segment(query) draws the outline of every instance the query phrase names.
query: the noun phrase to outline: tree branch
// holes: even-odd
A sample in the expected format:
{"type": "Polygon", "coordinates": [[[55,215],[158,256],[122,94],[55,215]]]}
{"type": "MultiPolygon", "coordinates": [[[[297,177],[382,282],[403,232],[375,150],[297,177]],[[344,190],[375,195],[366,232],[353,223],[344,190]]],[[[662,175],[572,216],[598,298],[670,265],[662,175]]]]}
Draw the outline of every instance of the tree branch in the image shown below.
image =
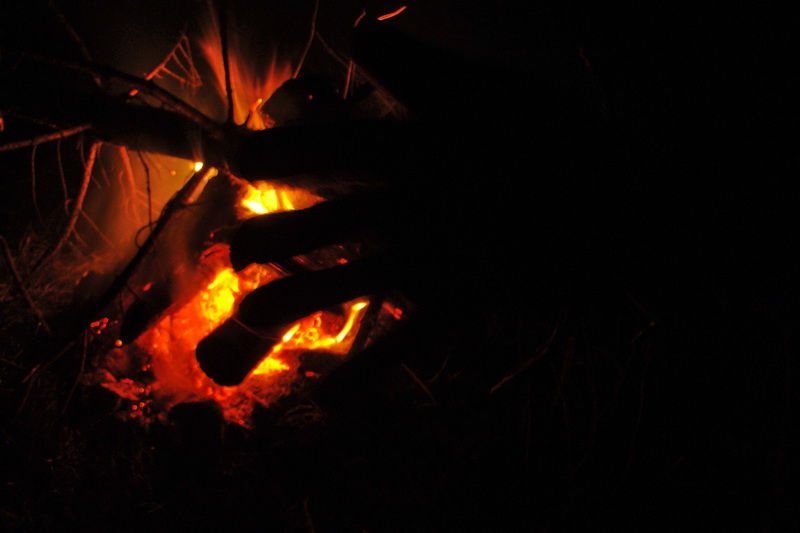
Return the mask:
{"type": "Polygon", "coordinates": [[[33,138],[6,144],[0,146],[0,152],[9,151],[31,146],[34,146],[55,140],[59,140],[85,131],[91,128],[91,124],[83,124],[73,127],[64,129],[51,133],[41,135],[33,138]]]}
{"type": "Polygon", "coordinates": [[[82,210],[83,203],[88,189],[97,154],[102,144],[99,140],[92,143],[85,166],[83,179],[68,223],[61,236],[53,248],[42,257],[33,268],[34,272],[53,258],[60,250],[70,237],[74,229],[82,210]]]}
{"type": "Polygon", "coordinates": [[[200,111],[189,105],[179,98],[149,80],[142,79],[117,70],[111,67],[89,63],[76,63],[65,60],[47,57],[29,52],[23,52],[24,56],[40,62],[68,69],[86,73],[94,77],[99,77],[107,81],[117,81],[125,83],[130,87],[150,96],[156,99],[164,105],[196,123],[208,131],[216,131],[220,129],[219,125],[200,111]]]}

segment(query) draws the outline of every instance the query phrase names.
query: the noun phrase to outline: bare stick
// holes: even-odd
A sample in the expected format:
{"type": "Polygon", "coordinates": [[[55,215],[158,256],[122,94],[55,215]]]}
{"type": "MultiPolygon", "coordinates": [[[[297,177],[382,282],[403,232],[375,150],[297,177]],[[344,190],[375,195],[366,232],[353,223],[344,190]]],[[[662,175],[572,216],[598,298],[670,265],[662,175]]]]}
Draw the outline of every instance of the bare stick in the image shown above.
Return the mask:
{"type": "Polygon", "coordinates": [[[115,279],[91,310],[87,319],[91,319],[96,314],[100,312],[116,298],[129,281],[147,255],[151,251],[169,223],[178,212],[185,207],[198,188],[212,172],[212,168],[208,167],[205,171],[196,172],[165,206],[155,226],[147,239],[130,262],[115,279]]]}
{"type": "Polygon", "coordinates": [[[84,374],[88,345],[88,336],[89,330],[88,328],[84,330],[83,342],[83,346],[81,360],[81,364],[80,369],[74,381],[70,391],[64,403],[62,414],[66,412],[69,403],[73,395],[82,375],[84,374]]]}
{"type": "Polygon", "coordinates": [[[185,34],[181,32],[179,39],[166,55],[162,61],[145,76],[144,80],[150,80],[157,76],[161,70],[166,68],[167,63],[176,55],[177,50],[181,47],[183,43],[186,38],[185,34]]]}
{"type": "Polygon", "coordinates": [[[303,502],[303,508],[305,517],[306,525],[308,529],[309,533],[316,533],[316,531],[308,506],[309,499],[304,497],[303,502]]]}
{"type": "Polygon", "coordinates": [[[198,110],[188,104],[168,91],[160,87],[150,80],[145,80],[106,66],[89,63],[79,63],[48,57],[33,53],[25,52],[25,56],[40,62],[86,73],[92,76],[102,78],[106,80],[114,80],[126,83],[131,88],[153,97],[169,108],[191,120],[208,131],[215,131],[219,129],[217,123],[198,110]]]}
{"type": "Polygon", "coordinates": [[[78,46],[81,54],[86,61],[91,61],[91,57],[85,44],[66,18],[59,8],[58,8],[53,0],[48,0],[48,6],[64,27],[67,32],[73,40],[78,46]]]}
{"type": "Polygon", "coordinates": [[[522,363],[510,374],[505,376],[489,390],[489,394],[493,395],[509,382],[521,375],[531,368],[538,361],[548,354],[551,346],[560,328],[555,327],[547,341],[540,347],[532,357],[522,363]]]}
{"type": "Polygon", "coordinates": [[[153,224],[152,215],[152,204],[151,183],[149,167],[146,162],[141,152],[142,151],[137,151],[137,154],[143,167],[145,172],[146,184],[147,212],[148,228],[152,228],[153,224]]]}
{"type": "Polygon", "coordinates": [[[218,15],[220,34],[221,50],[223,62],[225,80],[228,111],[227,122],[230,126],[234,124],[234,97],[230,71],[227,28],[227,15],[224,0],[219,3],[218,15]]]}
{"type": "Polygon", "coordinates": [[[430,390],[420,378],[405,364],[401,363],[401,367],[412,379],[431,400],[432,400],[433,404],[437,403],[436,399],[430,390]]]}
{"type": "Polygon", "coordinates": [[[30,166],[31,172],[31,187],[32,201],[35,213],[39,221],[43,226],[45,225],[38,204],[37,194],[36,187],[36,176],[35,161],[36,151],[37,145],[34,145],[31,152],[30,166]]]}
{"type": "Polygon", "coordinates": [[[113,250],[116,246],[105,234],[98,226],[89,215],[82,211],[80,212],[83,217],[92,227],[101,238],[101,239],[105,241],[108,246],[113,250]]]}
{"type": "Polygon", "coordinates": [[[63,165],[61,151],[61,144],[63,138],[59,137],[56,142],[56,153],[57,163],[64,201],[63,207],[66,214],[69,214],[68,207],[69,197],[63,165]]]}
{"type": "Polygon", "coordinates": [[[135,200],[136,187],[134,174],[128,154],[127,149],[123,146],[118,146],[117,148],[119,156],[123,164],[123,174],[126,178],[127,185],[130,191],[130,195],[126,200],[125,204],[134,210],[132,214],[136,215],[136,210],[133,203],[135,200]]]}
{"type": "MultiPolygon", "coordinates": [[[[145,75],[144,80],[149,81],[158,76],[162,71],[167,73],[182,83],[195,86],[197,85],[197,79],[198,75],[190,57],[185,50],[184,43],[188,42],[185,33],[181,32],[179,38],[169,51],[161,62],[152,69],[149,73],[145,75]],[[185,70],[190,79],[185,79],[184,77],[174,73],[167,68],[167,64],[174,59],[181,69],[185,70]],[[178,55],[179,50],[186,58],[188,55],[188,66],[183,65],[178,55]]],[[[128,94],[132,97],[138,94],[139,90],[134,89],[128,94]]]]}
{"type": "Polygon", "coordinates": [[[342,98],[347,99],[350,87],[352,83],[352,79],[354,68],[354,63],[351,59],[348,64],[346,80],[345,81],[345,85],[342,98]]]}
{"type": "Polygon", "coordinates": [[[88,130],[92,126],[88,124],[83,124],[78,126],[39,136],[31,139],[0,145],[0,152],[14,150],[30,146],[36,146],[43,143],[55,140],[59,140],[72,135],[88,130]]]}
{"type": "Polygon", "coordinates": [[[92,172],[98,151],[103,143],[99,141],[94,141],[91,146],[88,158],[85,165],[83,178],[80,189],[74,203],[72,213],[65,229],[55,246],[39,260],[33,269],[35,271],[54,257],[60,250],[67,241],[71,235],[82,209],[82,207],[91,178],[92,172]]]}
{"type": "Polygon", "coordinates": [[[42,313],[38,308],[25,288],[24,284],[17,268],[6,239],[0,235],[0,245],[2,245],[4,256],[11,272],[17,288],[20,292],[28,305],[39,321],[47,334],[51,336],[51,330],[42,313]]]}
{"type": "Polygon", "coordinates": [[[319,4],[319,0],[315,0],[314,5],[311,22],[311,29],[309,37],[302,54],[299,62],[293,74],[293,78],[297,78],[305,60],[315,36],[316,32],[316,21],[318,12],[319,4]]]}
{"type": "Polygon", "coordinates": [[[314,36],[320,43],[333,59],[337,61],[341,65],[346,68],[347,68],[349,64],[349,60],[343,58],[335,51],[334,51],[317,31],[314,36]]]}

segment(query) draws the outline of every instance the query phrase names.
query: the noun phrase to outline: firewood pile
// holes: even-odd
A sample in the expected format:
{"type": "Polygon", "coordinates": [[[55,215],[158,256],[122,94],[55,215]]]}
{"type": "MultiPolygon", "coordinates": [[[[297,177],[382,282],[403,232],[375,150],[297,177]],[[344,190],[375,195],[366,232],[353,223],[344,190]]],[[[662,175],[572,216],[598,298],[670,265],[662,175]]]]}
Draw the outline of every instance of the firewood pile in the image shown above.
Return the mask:
{"type": "MultiPolygon", "coordinates": [[[[681,15],[642,11],[637,25],[623,24],[624,13],[588,6],[534,7],[514,14],[504,2],[329,5],[315,1],[296,8],[187,0],[170,6],[148,1],[114,13],[100,3],[36,2],[4,15],[0,37],[0,166],[5,174],[0,259],[0,425],[2,432],[0,523],[4,531],[187,529],[298,531],[498,531],[751,529],[782,531],[798,524],[790,480],[797,474],[796,375],[796,233],[789,229],[798,189],[782,172],[781,142],[770,144],[770,159],[748,135],[765,129],[770,110],[748,108],[746,94],[727,83],[731,65],[711,61],[720,50],[681,15]],[[727,101],[743,102],[734,121],[727,115],[727,101]],[[669,20],[687,33],[667,32],[669,20]]],[[[723,41],[730,22],[710,21],[723,41]]],[[[773,74],[739,65],[742,77],[773,74]]]]}

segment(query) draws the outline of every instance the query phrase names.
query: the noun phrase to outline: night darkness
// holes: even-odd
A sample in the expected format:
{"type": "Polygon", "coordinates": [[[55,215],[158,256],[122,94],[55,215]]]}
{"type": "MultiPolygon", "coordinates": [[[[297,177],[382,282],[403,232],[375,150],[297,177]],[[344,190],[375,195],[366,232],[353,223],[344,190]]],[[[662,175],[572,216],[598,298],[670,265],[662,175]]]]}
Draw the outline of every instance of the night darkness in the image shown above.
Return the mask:
{"type": "MultiPolygon", "coordinates": [[[[687,2],[610,8],[595,2],[544,2],[519,9],[502,0],[408,2],[406,11],[381,24],[369,20],[399,7],[400,2],[320,2],[316,28],[330,48],[356,60],[407,109],[397,145],[391,152],[369,152],[381,140],[363,138],[341,165],[380,174],[390,183],[388,201],[363,227],[391,245],[391,260],[366,276],[383,290],[396,290],[415,304],[409,325],[255,415],[252,430],[226,423],[208,404],[183,404],[147,428],[119,416],[122,401],[107,390],[75,380],[93,362],[73,321],[88,302],[65,298],[45,311],[54,331],[48,336],[17,289],[4,259],[0,313],[0,529],[7,531],[118,531],[212,529],[289,532],[610,531],[794,531],[800,528],[798,468],[800,387],[798,383],[798,202],[800,198],[797,63],[800,13],[784,1],[762,9],[742,3],[716,11],[687,2]],[[368,14],[356,32],[351,25],[363,8],[368,14]]],[[[55,2],[98,62],[140,76],[184,28],[191,36],[205,2],[63,1],[55,2]]],[[[19,114],[20,80],[37,79],[20,52],[79,61],[80,52],[44,0],[3,6],[0,18],[0,146],[51,131],[19,114]]],[[[63,223],[57,165],[48,145],[39,146],[39,204],[31,203],[30,148],[1,152],[0,231],[25,275],[29,235],[52,239],[63,223]]],[[[306,43],[314,2],[227,1],[232,27],[258,49],[295,62],[306,43]]],[[[58,75],[28,89],[59,114],[68,94],[93,94],[70,75],[58,75]]],[[[341,83],[343,68],[314,40],[303,70],[341,83]]],[[[77,191],[81,162],[75,149],[64,160],[69,192],[77,191]]],[[[267,157],[243,142],[243,172],[267,157]]]]}

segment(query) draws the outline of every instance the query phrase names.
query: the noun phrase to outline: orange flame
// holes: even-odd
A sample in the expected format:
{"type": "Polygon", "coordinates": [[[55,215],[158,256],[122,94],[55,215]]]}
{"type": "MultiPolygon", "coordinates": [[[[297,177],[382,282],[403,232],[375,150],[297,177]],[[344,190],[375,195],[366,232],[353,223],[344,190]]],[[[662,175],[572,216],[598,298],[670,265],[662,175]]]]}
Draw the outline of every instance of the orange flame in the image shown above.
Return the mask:
{"type": "MultiPolygon", "coordinates": [[[[259,130],[267,127],[258,110],[263,102],[267,100],[277,88],[293,76],[290,63],[279,63],[274,53],[267,64],[242,63],[238,58],[243,57],[241,45],[233,32],[229,32],[228,58],[234,107],[233,114],[234,122],[252,129],[259,130]]],[[[219,22],[215,16],[211,16],[204,28],[203,34],[198,43],[204,57],[213,71],[215,88],[223,100],[226,93],[225,72],[221,46],[221,35],[219,22]]]]}
{"type": "MultiPolygon", "coordinates": [[[[348,352],[356,334],[367,303],[363,298],[344,304],[344,315],[323,311],[319,311],[289,326],[280,340],[241,384],[234,387],[225,387],[216,384],[201,371],[195,356],[196,345],[219,325],[234,314],[239,303],[252,290],[279,277],[279,272],[267,265],[251,265],[239,273],[219,262],[209,275],[206,286],[179,309],[164,317],[129,346],[113,349],[116,357],[133,361],[137,354],[147,354],[146,370],[151,372],[155,382],[147,386],[129,379],[116,380],[107,376],[103,385],[124,397],[134,400],[130,413],[131,417],[145,420],[166,414],[171,407],[179,403],[210,400],[218,403],[226,420],[246,425],[255,403],[267,405],[287,392],[296,378],[299,353],[312,350],[323,350],[329,353],[343,355],[348,352]]],[[[321,199],[306,192],[286,187],[277,188],[262,181],[251,184],[243,183],[239,205],[241,218],[312,205],[321,199]]]]}
{"type": "MultiPolygon", "coordinates": [[[[189,300],[163,317],[128,347],[116,339],[95,377],[98,383],[132,402],[127,415],[145,422],[166,416],[172,406],[186,402],[213,401],[219,406],[226,421],[247,425],[255,404],[267,405],[286,394],[298,376],[299,356],[303,351],[320,350],[341,355],[348,353],[366,309],[366,299],[360,299],[344,304],[342,313],[319,311],[289,326],[278,342],[240,385],[231,388],[217,385],[201,371],[195,356],[196,345],[219,325],[233,315],[242,299],[252,290],[279,277],[282,273],[268,265],[252,265],[240,272],[235,272],[216,254],[209,254],[214,257],[201,265],[206,274],[205,285],[189,300]]],[[[291,64],[279,64],[274,54],[265,64],[242,63],[240,58],[245,57],[235,34],[229,33],[229,64],[232,92],[234,121],[254,130],[268,127],[259,111],[263,102],[292,75],[291,64]]],[[[240,220],[256,215],[309,207],[322,199],[303,190],[257,182],[250,184],[243,183],[237,211],[240,220]]],[[[219,23],[214,18],[207,25],[198,45],[213,72],[215,88],[225,102],[225,74],[221,49],[219,23]]],[[[189,169],[200,171],[203,161],[181,161],[153,156],[147,162],[179,179],[189,169]]],[[[106,327],[108,320],[91,325],[98,336],[106,327]]],[[[338,262],[347,263],[347,257],[341,257],[338,262]]]]}

